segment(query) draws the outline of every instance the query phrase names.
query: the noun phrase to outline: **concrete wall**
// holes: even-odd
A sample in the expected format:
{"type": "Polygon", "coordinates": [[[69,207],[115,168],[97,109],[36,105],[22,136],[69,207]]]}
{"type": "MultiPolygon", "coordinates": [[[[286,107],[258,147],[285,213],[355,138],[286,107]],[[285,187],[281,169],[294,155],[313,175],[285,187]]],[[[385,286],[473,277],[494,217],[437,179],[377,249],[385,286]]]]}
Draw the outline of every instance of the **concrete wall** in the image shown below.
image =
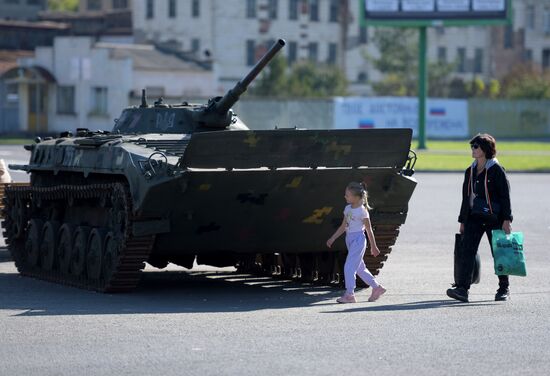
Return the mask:
{"type": "Polygon", "coordinates": [[[470,133],[473,135],[483,131],[499,137],[516,138],[537,138],[539,137],[550,138],[550,101],[513,100],[492,100],[477,99],[473,100],[469,100],[469,115],[470,133]]]}

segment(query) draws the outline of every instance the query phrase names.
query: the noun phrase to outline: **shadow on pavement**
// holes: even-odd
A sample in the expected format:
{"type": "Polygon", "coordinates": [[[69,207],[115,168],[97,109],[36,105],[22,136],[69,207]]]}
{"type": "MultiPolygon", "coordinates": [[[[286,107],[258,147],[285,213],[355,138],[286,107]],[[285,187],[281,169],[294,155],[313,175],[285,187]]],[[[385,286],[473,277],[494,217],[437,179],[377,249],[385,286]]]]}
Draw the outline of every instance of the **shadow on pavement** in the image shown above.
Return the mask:
{"type": "Polygon", "coordinates": [[[21,276],[16,273],[0,273],[0,307],[4,310],[24,310],[14,316],[126,314],[196,313],[203,312],[243,312],[267,309],[282,309],[315,305],[333,305],[336,297],[340,295],[340,289],[331,287],[300,284],[292,281],[238,274],[234,272],[198,272],[163,271],[159,272],[145,272],[141,281],[135,291],[125,294],[103,294],[59,285],[21,276]]]}
{"type": "Polygon", "coordinates": [[[325,311],[321,313],[339,313],[362,312],[396,311],[401,311],[420,310],[441,308],[450,307],[472,307],[489,306],[497,304],[494,300],[490,300],[474,301],[469,303],[465,303],[448,299],[443,300],[435,300],[412,302],[399,304],[364,306],[353,308],[331,311],[325,311]]]}

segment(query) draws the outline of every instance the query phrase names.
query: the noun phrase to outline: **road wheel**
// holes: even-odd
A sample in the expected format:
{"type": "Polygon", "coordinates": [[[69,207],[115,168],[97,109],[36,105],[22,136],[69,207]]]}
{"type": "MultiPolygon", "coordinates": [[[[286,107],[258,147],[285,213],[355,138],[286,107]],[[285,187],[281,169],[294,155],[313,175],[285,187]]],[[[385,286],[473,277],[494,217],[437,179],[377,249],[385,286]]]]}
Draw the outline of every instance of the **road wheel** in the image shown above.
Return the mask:
{"type": "Polygon", "coordinates": [[[55,221],[47,221],[43,229],[42,236],[42,240],[40,248],[40,252],[41,266],[43,270],[49,271],[53,270],[54,266],[54,262],[56,259],[56,254],[58,238],[57,238],[59,230],[59,222],[55,221]]]}
{"type": "Polygon", "coordinates": [[[68,274],[70,269],[73,243],[74,243],[75,227],[70,224],[66,223],[61,226],[59,233],[59,239],[57,251],[57,254],[59,262],[59,269],[63,274],[68,274]]]}
{"type": "Polygon", "coordinates": [[[71,273],[76,276],[81,277],[85,275],[86,269],[86,259],[88,240],[90,233],[90,228],[85,226],[79,226],[76,231],[73,245],[72,249],[71,264],[71,273]]]}
{"type": "Polygon", "coordinates": [[[87,274],[90,280],[96,281],[100,279],[102,270],[103,246],[104,248],[105,231],[102,229],[94,228],[89,235],[87,256],[86,257],[86,264],[87,274]]]}
{"type": "Polygon", "coordinates": [[[119,241],[120,238],[115,236],[113,232],[109,232],[105,238],[104,250],[102,267],[103,269],[103,275],[105,280],[109,281],[116,270],[118,264],[120,244],[119,241]]]}
{"type": "Polygon", "coordinates": [[[39,261],[40,257],[40,245],[42,241],[43,225],[44,227],[43,221],[39,219],[32,219],[30,223],[25,244],[25,254],[27,263],[30,267],[34,267],[38,266],[39,261]]]}

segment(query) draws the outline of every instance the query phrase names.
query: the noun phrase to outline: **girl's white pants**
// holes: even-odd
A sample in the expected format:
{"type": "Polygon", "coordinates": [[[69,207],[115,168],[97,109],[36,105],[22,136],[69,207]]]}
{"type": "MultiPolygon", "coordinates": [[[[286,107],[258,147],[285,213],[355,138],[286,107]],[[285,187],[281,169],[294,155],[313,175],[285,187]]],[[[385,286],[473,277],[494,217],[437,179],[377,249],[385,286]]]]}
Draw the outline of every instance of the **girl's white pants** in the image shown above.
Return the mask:
{"type": "Polygon", "coordinates": [[[367,269],[363,260],[366,248],[366,237],[364,232],[353,232],[349,233],[346,233],[346,242],[348,253],[344,267],[344,272],[346,292],[349,294],[353,293],[356,286],[356,274],[366,283],[373,288],[379,287],[379,285],[372,274],[367,269]]]}

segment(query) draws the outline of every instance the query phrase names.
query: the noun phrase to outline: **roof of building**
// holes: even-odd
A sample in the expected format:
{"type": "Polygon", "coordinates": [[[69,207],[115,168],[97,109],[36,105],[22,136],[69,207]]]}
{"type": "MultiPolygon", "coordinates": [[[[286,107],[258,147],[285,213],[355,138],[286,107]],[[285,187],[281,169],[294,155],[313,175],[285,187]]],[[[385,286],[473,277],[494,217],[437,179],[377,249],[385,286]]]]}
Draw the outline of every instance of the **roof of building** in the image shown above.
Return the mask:
{"type": "Polygon", "coordinates": [[[30,21],[14,20],[0,19],[0,27],[28,28],[33,29],[41,29],[62,30],[70,29],[70,25],[64,23],[45,21],[30,21]]]}
{"type": "Polygon", "coordinates": [[[34,51],[12,50],[0,50],[0,75],[17,66],[17,59],[24,57],[30,57],[34,55],[34,51]]]}
{"type": "Polygon", "coordinates": [[[108,43],[96,43],[95,47],[100,48],[105,48],[110,50],[110,55],[112,58],[119,59],[131,58],[133,62],[133,67],[137,69],[149,70],[176,71],[199,71],[204,72],[210,70],[191,60],[187,60],[172,54],[162,52],[151,45],[136,45],[108,43]]]}

